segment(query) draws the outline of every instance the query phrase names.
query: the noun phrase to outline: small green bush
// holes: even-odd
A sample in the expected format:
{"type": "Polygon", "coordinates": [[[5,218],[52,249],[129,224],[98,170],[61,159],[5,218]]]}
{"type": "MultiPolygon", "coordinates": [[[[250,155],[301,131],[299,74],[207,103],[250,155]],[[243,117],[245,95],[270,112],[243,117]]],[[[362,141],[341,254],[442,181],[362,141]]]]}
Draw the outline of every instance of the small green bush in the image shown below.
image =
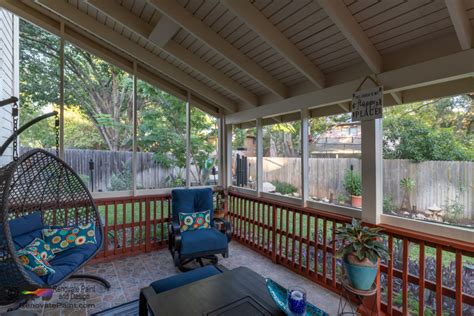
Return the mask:
{"type": "Polygon", "coordinates": [[[355,196],[360,196],[362,195],[362,191],[361,178],[359,174],[354,171],[349,169],[346,173],[344,179],[344,187],[349,194],[355,196]]]}
{"type": "Polygon", "coordinates": [[[297,188],[289,183],[281,181],[275,180],[271,182],[275,187],[275,191],[283,195],[286,195],[291,194],[297,192],[297,188]]]}
{"type": "Polygon", "coordinates": [[[384,197],[383,202],[383,209],[384,213],[389,213],[394,212],[397,210],[397,206],[396,206],[392,196],[387,196],[389,197],[384,197]]]}

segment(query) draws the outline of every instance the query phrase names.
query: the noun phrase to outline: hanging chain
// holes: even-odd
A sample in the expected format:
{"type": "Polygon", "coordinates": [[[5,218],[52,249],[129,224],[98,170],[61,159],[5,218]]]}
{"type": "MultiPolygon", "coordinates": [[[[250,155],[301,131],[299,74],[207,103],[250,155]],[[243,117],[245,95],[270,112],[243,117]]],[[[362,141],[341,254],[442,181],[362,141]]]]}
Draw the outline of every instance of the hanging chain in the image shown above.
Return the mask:
{"type": "Polygon", "coordinates": [[[59,145],[60,135],[60,127],[59,129],[60,124],[59,115],[57,114],[55,118],[55,124],[56,148],[56,156],[58,157],[60,156],[59,152],[59,148],[60,144],[59,145]]]}
{"type": "MultiPolygon", "coordinates": [[[[13,130],[14,136],[17,132],[18,128],[18,113],[19,115],[18,107],[18,103],[16,102],[14,102],[12,106],[12,114],[13,126],[13,130]]],[[[18,136],[14,138],[13,143],[13,159],[16,160],[18,159],[18,136]]]]}

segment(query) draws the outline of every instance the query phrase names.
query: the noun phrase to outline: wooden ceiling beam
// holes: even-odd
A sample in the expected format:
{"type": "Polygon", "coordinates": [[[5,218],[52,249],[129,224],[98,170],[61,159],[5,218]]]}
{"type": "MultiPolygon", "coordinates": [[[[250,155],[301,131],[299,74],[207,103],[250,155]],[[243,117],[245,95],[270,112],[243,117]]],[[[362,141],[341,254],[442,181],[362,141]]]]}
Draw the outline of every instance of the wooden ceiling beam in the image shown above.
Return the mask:
{"type": "Polygon", "coordinates": [[[357,22],[342,0],[318,0],[319,5],[321,6],[338,28],[359,54],[373,72],[377,74],[382,72],[383,64],[382,57],[357,22]]]}
{"type": "Polygon", "coordinates": [[[158,43],[154,41],[158,38],[154,34],[156,29],[167,26],[168,22],[175,23],[167,17],[163,15],[153,30],[147,30],[146,26],[146,22],[138,18],[142,22],[135,20],[135,23],[127,23],[137,17],[125,8],[121,6],[113,0],[87,0],[89,4],[117,22],[121,24],[138,35],[151,42],[158,45],[163,51],[175,57],[192,68],[217,84],[247,104],[254,106],[258,105],[258,97],[252,93],[211,65],[201,59],[175,41],[170,40],[163,44],[165,38],[160,38],[158,43]],[[159,23],[164,20],[162,24],[159,23]]]}
{"type": "Polygon", "coordinates": [[[92,17],[82,12],[65,2],[53,0],[37,0],[36,2],[46,8],[76,25],[88,32],[146,64],[152,67],[166,76],[181,83],[195,93],[210,100],[230,112],[235,112],[237,108],[233,101],[223,96],[201,82],[182,71],[136,43],[102,24],[92,17]]]}
{"type": "Polygon", "coordinates": [[[325,74],[312,62],[283,34],[250,2],[248,1],[221,0],[221,2],[242,20],[261,37],[274,48],[290,63],[310,80],[314,84],[319,88],[324,88],[325,84],[325,74]]]}
{"type": "Polygon", "coordinates": [[[453,24],[455,29],[455,31],[462,49],[465,50],[473,48],[473,33],[471,25],[468,17],[467,12],[465,5],[464,0],[445,0],[446,5],[453,24]]]}
{"type": "Polygon", "coordinates": [[[235,47],[228,42],[203,22],[185,9],[178,3],[174,1],[164,0],[146,0],[163,14],[169,17],[194,36],[202,41],[217,52],[223,57],[235,65],[279,97],[285,99],[288,95],[288,91],[287,87],[274,78],[255,62],[235,47]]]}
{"type": "MultiPolygon", "coordinates": [[[[166,16],[162,15],[157,23],[151,33],[149,33],[148,39],[160,47],[164,47],[169,41],[171,41],[174,36],[179,30],[181,27],[173,21],[166,16]]],[[[102,2],[100,1],[94,0],[94,2],[102,2]]],[[[125,19],[121,21],[126,21],[125,19]]]]}

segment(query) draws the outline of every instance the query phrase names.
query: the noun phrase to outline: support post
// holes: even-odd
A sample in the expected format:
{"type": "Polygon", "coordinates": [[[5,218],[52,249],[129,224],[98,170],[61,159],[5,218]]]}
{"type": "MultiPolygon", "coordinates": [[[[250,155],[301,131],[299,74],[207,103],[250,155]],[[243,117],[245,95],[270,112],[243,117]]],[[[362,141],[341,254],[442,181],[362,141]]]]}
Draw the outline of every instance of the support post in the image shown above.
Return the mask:
{"type": "Polygon", "coordinates": [[[190,181],[190,166],[191,166],[190,162],[191,152],[190,154],[191,147],[190,140],[191,116],[190,118],[191,113],[190,104],[191,94],[189,90],[187,91],[186,106],[186,158],[186,188],[189,188],[191,184],[190,181]]]}
{"type": "Polygon", "coordinates": [[[308,195],[309,177],[308,178],[309,169],[308,165],[309,161],[309,147],[308,143],[309,127],[309,113],[308,109],[303,109],[301,112],[301,188],[302,206],[305,207],[307,206],[308,195]]]}
{"type": "Polygon", "coordinates": [[[362,194],[362,218],[364,222],[375,224],[379,224],[382,212],[383,212],[383,169],[382,146],[382,119],[361,121],[362,139],[362,194]]]}
{"type": "Polygon", "coordinates": [[[225,167],[226,165],[225,175],[226,179],[225,183],[225,187],[227,188],[232,185],[232,125],[225,125],[225,136],[226,142],[225,146],[226,149],[225,154],[226,162],[225,167]]]}
{"type": "Polygon", "coordinates": [[[60,40],[60,81],[59,90],[60,88],[59,95],[59,131],[59,157],[64,160],[64,110],[65,90],[65,86],[64,82],[65,76],[64,77],[65,67],[65,60],[64,51],[65,47],[64,30],[64,22],[61,22],[60,27],[60,31],[61,35],[60,40]]]}
{"type": "Polygon", "coordinates": [[[225,174],[226,176],[225,169],[226,164],[225,162],[226,156],[225,158],[226,149],[225,126],[224,115],[220,114],[218,121],[218,151],[217,156],[219,160],[218,167],[218,182],[217,184],[223,188],[225,188],[225,174]]]}
{"type": "Polygon", "coordinates": [[[262,120],[261,118],[257,118],[256,123],[256,132],[257,136],[256,147],[256,175],[257,175],[255,180],[257,185],[256,188],[258,196],[260,196],[263,191],[263,131],[262,120]]]}
{"type": "Polygon", "coordinates": [[[137,134],[138,130],[137,103],[137,74],[137,64],[135,61],[133,64],[133,121],[133,125],[132,154],[132,188],[133,196],[136,196],[137,180],[137,134]]]}

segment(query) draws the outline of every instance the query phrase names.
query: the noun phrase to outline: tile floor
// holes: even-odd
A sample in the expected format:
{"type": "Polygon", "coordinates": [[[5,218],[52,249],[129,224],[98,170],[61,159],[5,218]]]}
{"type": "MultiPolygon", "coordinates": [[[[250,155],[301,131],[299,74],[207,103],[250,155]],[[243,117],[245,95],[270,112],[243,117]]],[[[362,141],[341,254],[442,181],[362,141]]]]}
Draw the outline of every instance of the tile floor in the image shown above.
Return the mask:
{"type": "MultiPolygon", "coordinates": [[[[99,275],[107,279],[111,284],[111,289],[107,290],[96,283],[77,280],[68,281],[62,284],[61,288],[56,290],[51,300],[44,302],[39,299],[33,301],[23,309],[34,312],[38,315],[85,315],[127,302],[138,298],[140,289],[148,285],[153,281],[179,273],[174,267],[171,257],[167,249],[156,251],[106,263],[90,264],[84,267],[80,273],[99,275]]],[[[248,267],[265,277],[269,277],[286,287],[290,285],[299,285],[306,289],[308,294],[308,300],[327,312],[331,315],[337,315],[339,297],[335,294],[302,277],[279,265],[273,264],[270,260],[235,242],[230,244],[230,257],[225,259],[220,258],[219,263],[229,269],[244,266],[248,267]]]]}

